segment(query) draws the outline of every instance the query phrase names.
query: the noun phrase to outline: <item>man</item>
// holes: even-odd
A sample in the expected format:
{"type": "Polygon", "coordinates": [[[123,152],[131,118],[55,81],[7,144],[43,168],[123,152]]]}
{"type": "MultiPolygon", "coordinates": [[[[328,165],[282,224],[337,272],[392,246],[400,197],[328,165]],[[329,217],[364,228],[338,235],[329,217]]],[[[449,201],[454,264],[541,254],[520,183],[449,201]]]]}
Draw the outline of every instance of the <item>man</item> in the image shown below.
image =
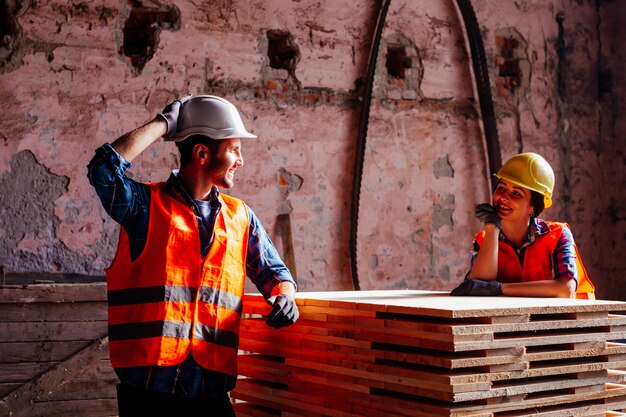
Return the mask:
{"type": "Polygon", "coordinates": [[[245,129],[236,107],[223,98],[212,96],[187,96],[171,103],[150,122],[125,134],[112,143],[101,146],[88,166],[88,176],[109,215],[121,225],[118,249],[111,266],[106,270],[109,308],[109,346],[111,362],[120,380],[118,388],[119,417],[148,415],[235,416],[227,393],[234,388],[237,376],[237,348],[245,275],[251,279],[272,307],[266,323],[275,328],[292,325],[300,316],[294,300],[295,283],[257,217],[243,201],[223,194],[219,190],[233,187],[235,171],[243,165],[241,138],[256,138],[245,129]],[[181,156],[180,170],[173,171],[166,183],[139,183],[125,176],[132,160],[160,137],[177,143],[181,156]]]}

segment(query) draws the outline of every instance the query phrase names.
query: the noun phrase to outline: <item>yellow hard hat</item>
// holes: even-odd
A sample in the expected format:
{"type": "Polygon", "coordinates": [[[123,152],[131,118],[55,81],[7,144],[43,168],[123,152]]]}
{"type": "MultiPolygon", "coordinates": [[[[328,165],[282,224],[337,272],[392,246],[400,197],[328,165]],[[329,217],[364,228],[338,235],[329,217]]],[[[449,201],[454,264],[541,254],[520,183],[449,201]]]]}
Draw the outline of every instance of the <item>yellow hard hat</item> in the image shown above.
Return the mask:
{"type": "Polygon", "coordinates": [[[531,152],[519,154],[513,157],[506,162],[495,175],[497,178],[509,181],[519,186],[538,192],[544,196],[544,204],[545,208],[549,208],[552,204],[552,196],[555,182],[555,178],[553,170],[547,161],[541,155],[531,152]]]}

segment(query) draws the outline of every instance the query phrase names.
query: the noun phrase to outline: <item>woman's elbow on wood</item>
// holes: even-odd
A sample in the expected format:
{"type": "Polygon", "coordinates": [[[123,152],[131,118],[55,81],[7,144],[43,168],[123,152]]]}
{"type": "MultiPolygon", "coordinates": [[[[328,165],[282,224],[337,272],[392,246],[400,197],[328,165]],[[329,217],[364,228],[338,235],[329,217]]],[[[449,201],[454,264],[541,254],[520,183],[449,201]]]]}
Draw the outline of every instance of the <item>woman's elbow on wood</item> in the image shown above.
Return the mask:
{"type": "Polygon", "coordinates": [[[557,296],[559,298],[575,298],[576,292],[577,284],[575,280],[571,278],[561,278],[556,281],[559,283],[559,290],[557,296]]]}

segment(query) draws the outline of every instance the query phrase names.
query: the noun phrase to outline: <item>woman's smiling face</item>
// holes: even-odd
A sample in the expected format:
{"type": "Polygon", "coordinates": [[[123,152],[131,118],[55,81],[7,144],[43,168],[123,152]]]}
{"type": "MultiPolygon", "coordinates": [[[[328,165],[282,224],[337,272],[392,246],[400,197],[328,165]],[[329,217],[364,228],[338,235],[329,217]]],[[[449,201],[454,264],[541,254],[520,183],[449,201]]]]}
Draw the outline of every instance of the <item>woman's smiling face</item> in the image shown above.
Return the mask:
{"type": "Polygon", "coordinates": [[[517,185],[505,180],[500,179],[493,193],[493,205],[502,220],[517,221],[528,221],[533,211],[531,203],[531,190],[517,185]]]}

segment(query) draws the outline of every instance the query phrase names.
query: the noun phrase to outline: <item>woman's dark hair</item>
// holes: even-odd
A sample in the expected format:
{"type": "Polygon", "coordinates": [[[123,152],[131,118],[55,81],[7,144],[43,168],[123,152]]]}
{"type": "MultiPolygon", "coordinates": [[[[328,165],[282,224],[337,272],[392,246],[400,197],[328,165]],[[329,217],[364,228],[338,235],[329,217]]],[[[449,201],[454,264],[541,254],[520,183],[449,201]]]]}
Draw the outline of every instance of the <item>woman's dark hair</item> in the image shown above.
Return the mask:
{"type": "Polygon", "coordinates": [[[215,140],[203,135],[192,135],[182,141],[176,143],[180,153],[180,163],[181,167],[185,166],[190,163],[192,156],[193,149],[196,144],[202,144],[206,146],[211,153],[213,159],[217,153],[221,140],[215,140]]]}
{"type": "Polygon", "coordinates": [[[531,217],[535,218],[538,217],[545,207],[544,202],[544,196],[541,194],[535,191],[531,190],[531,204],[534,210],[533,211],[533,216],[531,217]]]}

